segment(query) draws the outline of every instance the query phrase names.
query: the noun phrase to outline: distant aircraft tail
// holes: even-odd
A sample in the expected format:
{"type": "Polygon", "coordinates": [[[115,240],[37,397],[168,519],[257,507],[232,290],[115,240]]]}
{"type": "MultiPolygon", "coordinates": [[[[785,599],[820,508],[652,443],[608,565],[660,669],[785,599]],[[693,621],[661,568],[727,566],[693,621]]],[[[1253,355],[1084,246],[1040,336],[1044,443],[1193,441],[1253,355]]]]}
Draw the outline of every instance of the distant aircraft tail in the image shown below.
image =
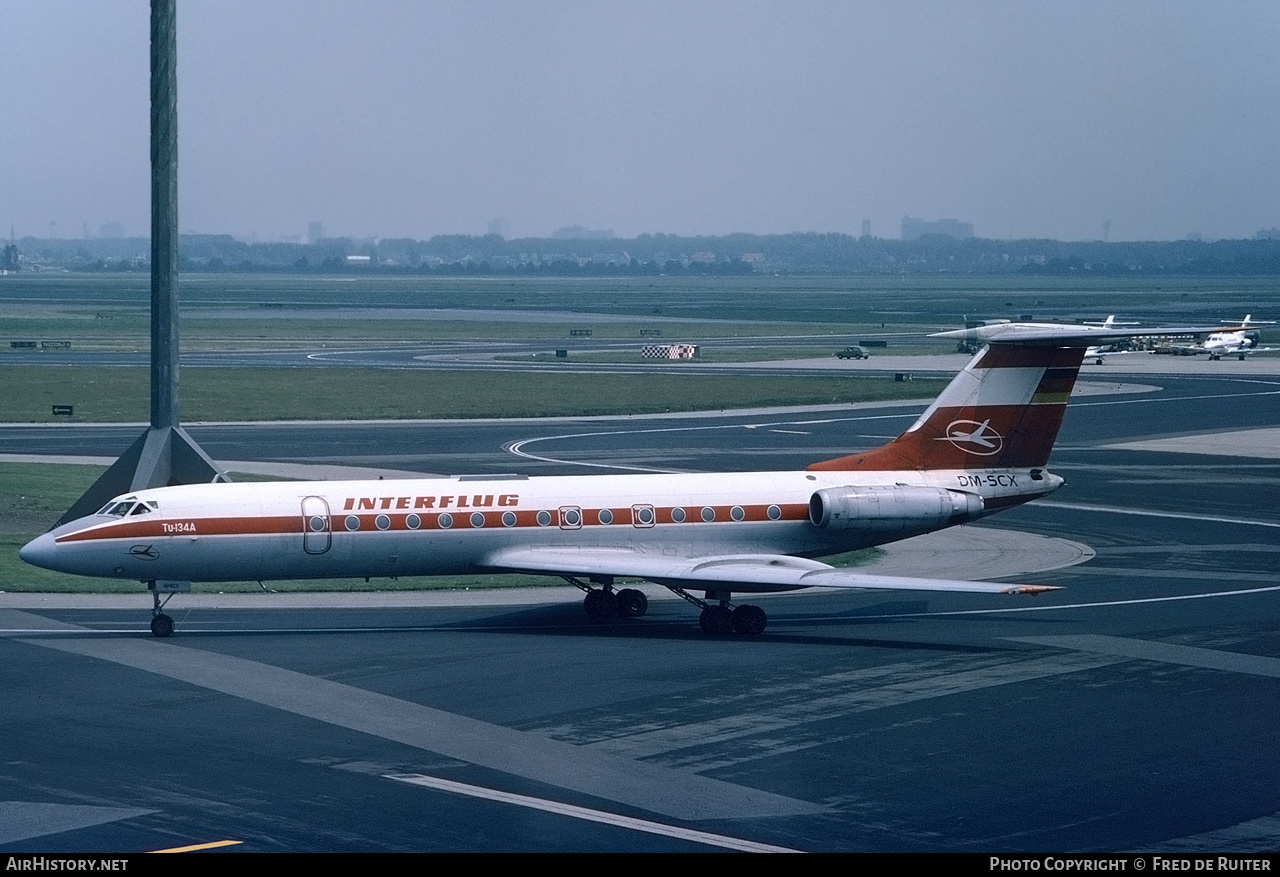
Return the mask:
{"type": "Polygon", "coordinates": [[[809,465],[808,470],[855,470],[862,471],[1015,468],[1034,468],[1046,465],[1085,353],[1085,347],[995,342],[981,350],[942,392],[936,400],[906,432],[880,448],[809,465]]]}

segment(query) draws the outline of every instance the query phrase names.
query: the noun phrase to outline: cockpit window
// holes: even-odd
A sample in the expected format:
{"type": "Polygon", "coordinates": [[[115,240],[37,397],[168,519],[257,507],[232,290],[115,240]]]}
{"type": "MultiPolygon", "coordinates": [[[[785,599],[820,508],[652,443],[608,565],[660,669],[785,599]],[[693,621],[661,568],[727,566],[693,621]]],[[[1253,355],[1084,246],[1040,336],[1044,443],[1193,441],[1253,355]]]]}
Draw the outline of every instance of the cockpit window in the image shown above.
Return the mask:
{"type": "Polygon", "coordinates": [[[153,501],[139,501],[133,497],[126,497],[121,499],[113,500],[101,509],[97,514],[115,517],[122,517],[146,514],[158,510],[158,504],[153,501]]]}

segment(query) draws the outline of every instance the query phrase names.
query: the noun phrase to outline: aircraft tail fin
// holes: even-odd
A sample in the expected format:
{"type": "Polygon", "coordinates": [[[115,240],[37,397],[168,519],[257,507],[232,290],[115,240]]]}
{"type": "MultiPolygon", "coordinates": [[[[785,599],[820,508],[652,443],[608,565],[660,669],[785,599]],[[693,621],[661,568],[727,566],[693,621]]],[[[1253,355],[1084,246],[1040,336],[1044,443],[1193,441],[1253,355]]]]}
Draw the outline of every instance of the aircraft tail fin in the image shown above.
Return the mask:
{"type": "Polygon", "coordinates": [[[1085,342],[1070,346],[1016,343],[993,343],[979,351],[925,412],[907,431],[883,447],[809,465],[808,470],[857,470],[861,471],[1014,468],[1034,468],[1046,465],[1085,353],[1085,342]]]}

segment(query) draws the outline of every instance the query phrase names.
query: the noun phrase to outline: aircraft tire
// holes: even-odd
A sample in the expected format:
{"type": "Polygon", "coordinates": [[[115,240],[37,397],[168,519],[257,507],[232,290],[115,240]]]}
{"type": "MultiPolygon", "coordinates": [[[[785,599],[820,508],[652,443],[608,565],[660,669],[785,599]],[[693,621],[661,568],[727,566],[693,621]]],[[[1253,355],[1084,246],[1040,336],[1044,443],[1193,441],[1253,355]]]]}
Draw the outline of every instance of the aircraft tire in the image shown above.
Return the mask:
{"type": "Polygon", "coordinates": [[[161,613],[154,615],[150,623],[150,629],[153,635],[159,638],[164,638],[170,636],[173,632],[174,628],[174,624],[171,618],[167,614],[161,613]]]}
{"type": "Polygon", "coordinates": [[[594,621],[603,621],[611,618],[618,614],[618,601],[614,593],[600,589],[591,589],[587,594],[584,600],[584,608],[589,618],[594,621]]]}
{"type": "Polygon", "coordinates": [[[767,625],[767,614],[756,605],[743,604],[735,608],[732,614],[732,625],[734,633],[743,636],[757,636],[764,632],[767,625]]]}
{"type": "Polygon", "coordinates": [[[647,611],[648,600],[646,595],[637,589],[628,588],[617,591],[616,598],[618,616],[625,618],[643,616],[647,611]]]}
{"type": "Polygon", "coordinates": [[[724,636],[733,633],[733,616],[729,609],[719,606],[711,606],[702,610],[699,620],[701,630],[708,636],[724,636]]]}

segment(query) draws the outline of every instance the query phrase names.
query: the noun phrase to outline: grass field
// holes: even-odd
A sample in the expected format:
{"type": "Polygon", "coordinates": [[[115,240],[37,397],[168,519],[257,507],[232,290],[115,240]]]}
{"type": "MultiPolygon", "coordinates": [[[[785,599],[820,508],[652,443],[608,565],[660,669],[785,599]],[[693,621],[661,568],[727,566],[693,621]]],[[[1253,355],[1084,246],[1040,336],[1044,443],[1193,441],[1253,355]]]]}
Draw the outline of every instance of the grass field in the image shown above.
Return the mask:
{"type": "MultiPolygon", "coordinates": [[[[423,318],[409,311],[399,318],[353,313],[334,320],[310,317],[305,310],[290,309],[274,319],[240,311],[237,315],[182,317],[178,331],[186,352],[246,351],[339,348],[368,348],[450,342],[482,341],[486,342],[535,341],[552,346],[580,338],[570,332],[589,328],[591,340],[642,344],[650,340],[727,339],[763,336],[802,336],[845,335],[892,331],[857,323],[778,323],[774,322],[669,320],[658,323],[642,317],[596,321],[589,316],[545,322],[535,316],[517,321],[499,321],[423,318]],[[641,330],[662,332],[661,336],[640,335],[641,330]]],[[[74,308],[42,309],[10,308],[6,318],[0,360],[12,340],[67,340],[75,351],[139,352],[149,350],[149,323],[147,311],[135,309],[113,314],[74,308]]],[[[909,327],[897,326],[896,331],[909,331],[909,327]]]]}
{"type": "MultiPolygon", "coordinates": [[[[180,278],[183,349],[283,349],[329,340],[342,345],[512,339],[552,341],[568,338],[572,329],[591,328],[594,339],[642,341],[641,330],[661,329],[663,339],[696,343],[710,338],[921,331],[962,326],[965,318],[1016,318],[1027,314],[1039,320],[1099,320],[1111,313],[1149,323],[1187,320],[1199,326],[1251,314],[1263,320],[1280,308],[1280,288],[1273,277],[1241,277],[811,276],[596,278],[436,277],[383,275],[185,274],[180,278]]],[[[0,352],[13,340],[71,340],[75,349],[143,350],[148,342],[149,277],[144,274],[42,274],[25,272],[0,278],[0,352]]]]}
{"type": "MultiPolygon", "coordinates": [[[[905,398],[926,398],[936,395],[943,382],[929,379],[900,383],[881,377],[820,376],[745,377],[730,375],[607,375],[504,372],[305,368],[287,369],[185,368],[181,377],[182,419],[187,422],[212,421],[520,417],[635,414],[813,404],[831,404],[905,398]]],[[[0,422],[53,422],[52,405],[74,405],[75,417],[58,417],[57,422],[143,422],[149,419],[149,372],[143,368],[88,368],[0,365],[0,422]]]]}

